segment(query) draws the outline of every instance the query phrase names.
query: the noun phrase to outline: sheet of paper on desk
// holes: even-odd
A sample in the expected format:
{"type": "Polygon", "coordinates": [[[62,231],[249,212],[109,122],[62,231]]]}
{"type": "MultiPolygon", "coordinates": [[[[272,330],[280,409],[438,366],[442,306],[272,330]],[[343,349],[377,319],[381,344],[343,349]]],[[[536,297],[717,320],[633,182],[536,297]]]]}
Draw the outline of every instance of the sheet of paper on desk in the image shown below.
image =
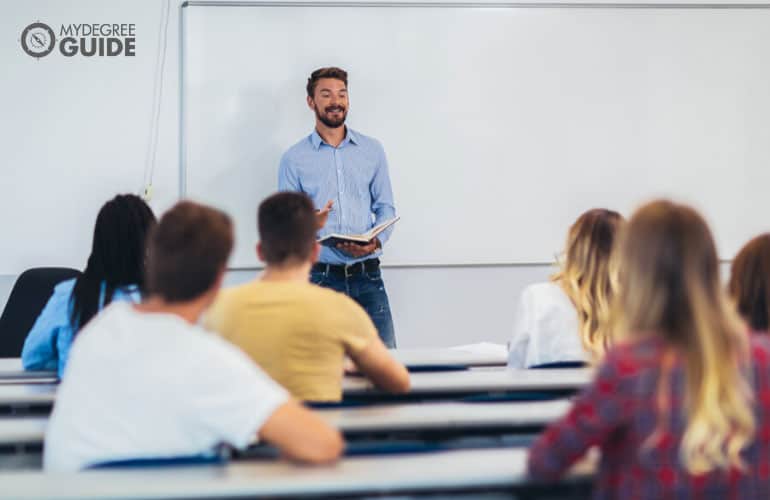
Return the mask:
{"type": "Polygon", "coordinates": [[[508,353],[507,347],[502,344],[487,342],[478,343],[455,346],[449,348],[453,350],[459,350],[481,355],[492,355],[496,356],[507,357],[508,353]]]}

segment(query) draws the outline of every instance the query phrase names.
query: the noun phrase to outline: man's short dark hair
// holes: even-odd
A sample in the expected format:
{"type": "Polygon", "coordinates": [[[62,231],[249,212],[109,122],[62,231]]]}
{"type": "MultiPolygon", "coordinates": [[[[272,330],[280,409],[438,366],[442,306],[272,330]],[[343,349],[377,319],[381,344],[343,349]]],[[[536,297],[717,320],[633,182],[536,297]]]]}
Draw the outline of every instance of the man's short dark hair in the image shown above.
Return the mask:
{"type": "Polygon", "coordinates": [[[151,295],[156,295],[168,302],[183,302],[195,299],[211,289],[226,264],[233,246],[233,226],[230,217],[221,211],[189,201],[183,201],[178,203],[163,215],[149,237],[146,284],[147,292],[151,295]]]}
{"type": "Polygon", "coordinates": [[[346,89],[348,85],[348,75],[346,71],[337,67],[326,67],[315,70],[308,79],[306,90],[309,97],[314,97],[314,93],[318,80],[325,78],[332,78],[344,82],[346,89]]]}
{"type": "Polygon", "coordinates": [[[262,202],[258,209],[258,228],[263,258],[269,265],[280,265],[291,261],[298,262],[303,262],[309,259],[314,251],[317,228],[317,221],[316,212],[312,201],[306,194],[295,192],[280,192],[269,197],[262,202]]]}

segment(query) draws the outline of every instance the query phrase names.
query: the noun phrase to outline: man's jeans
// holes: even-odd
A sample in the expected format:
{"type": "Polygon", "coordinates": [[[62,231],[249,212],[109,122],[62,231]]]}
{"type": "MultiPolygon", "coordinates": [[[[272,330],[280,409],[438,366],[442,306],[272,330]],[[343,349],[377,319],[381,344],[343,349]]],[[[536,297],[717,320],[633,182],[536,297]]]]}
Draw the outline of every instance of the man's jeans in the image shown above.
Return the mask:
{"type": "Polygon", "coordinates": [[[369,315],[378,331],[380,337],[385,345],[389,348],[395,348],[396,344],[392,317],[387,294],[381,276],[381,272],[378,270],[369,272],[362,272],[346,278],[341,275],[315,271],[311,272],[310,279],[312,283],[346,294],[361,306],[369,315]]]}

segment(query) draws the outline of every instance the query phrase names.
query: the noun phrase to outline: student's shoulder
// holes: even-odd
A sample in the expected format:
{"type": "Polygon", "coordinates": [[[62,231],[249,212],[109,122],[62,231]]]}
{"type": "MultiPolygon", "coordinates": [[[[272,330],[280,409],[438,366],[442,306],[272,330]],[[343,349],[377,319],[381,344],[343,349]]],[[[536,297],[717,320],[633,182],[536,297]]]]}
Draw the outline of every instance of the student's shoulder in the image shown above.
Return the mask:
{"type": "Polygon", "coordinates": [[[323,305],[323,307],[334,306],[344,308],[349,308],[351,304],[356,305],[356,303],[346,295],[340,292],[311,283],[306,284],[308,285],[303,285],[301,289],[304,296],[307,300],[311,300],[315,302],[323,305]]]}
{"type": "Polygon", "coordinates": [[[543,282],[538,282],[530,284],[524,288],[523,294],[533,296],[550,296],[563,295],[564,293],[560,285],[552,281],[545,281],[543,282]]]}
{"type": "Polygon", "coordinates": [[[76,278],[72,278],[61,282],[55,285],[52,297],[69,297],[73,290],[76,282],[76,278]]]}
{"type": "Polygon", "coordinates": [[[124,301],[139,302],[141,299],[141,292],[139,286],[135,284],[120,287],[115,290],[113,297],[113,301],[124,301]]]}
{"type": "Polygon", "coordinates": [[[250,282],[221,289],[217,295],[215,302],[215,306],[229,308],[238,306],[256,293],[254,282],[250,282]]]}
{"type": "Polygon", "coordinates": [[[249,373],[253,371],[253,362],[243,353],[241,349],[216,334],[196,325],[184,325],[184,337],[189,339],[186,343],[189,359],[206,359],[209,373],[215,369],[231,372],[245,371],[249,373]]]}
{"type": "Polygon", "coordinates": [[[656,337],[650,336],[637,339],[622,340],[615,343],[605,355],[600,367],[600,372],[621,379],[637,378],[644,373],[655,372],[659,371],[662,357],[666,351],[663,341],[656,337]]]}
{"type": "Polygon", "coordinates": [[[121,301],[114,301],[105,307],[89,321],[77,335],[78,342],[75,343],[81,350],[87,347],[96,346],[96,350],[101,349],[100,345],[108,345],[112,342],[111,338],[120,328],[131,324],[134,319],[134,314],[131,309],[133,307],[129,303],[121,301]]]}
{"type": "Polygon", "coordinates": [[[69,324],[69,318],[66,313],[69,308],[76,279],[74,278],[62,282],[56,285],[46,303],[45,309],[40,314],[45,317],[47,321],[55,321],[65,324],[69,324]]]}
{"type": "Polygon", "coordinates": [[[556,306],[563,306],[571,308],[573,307],[569,297],[558,283],[550,281],[529,284],[522,292],[522,299],[525,303],[532,304],[542,304],[556,306]]]}
{"type": "Polygon", "coordinates": [[[341,317],[357,320],[360,315],[366,316],[366,313],[361,306],[348,296],[342,293],[310,283],[303,288],[305,295],[305,299],[317,308],[329,311],[329,310],[337,312],[341,317]]]}

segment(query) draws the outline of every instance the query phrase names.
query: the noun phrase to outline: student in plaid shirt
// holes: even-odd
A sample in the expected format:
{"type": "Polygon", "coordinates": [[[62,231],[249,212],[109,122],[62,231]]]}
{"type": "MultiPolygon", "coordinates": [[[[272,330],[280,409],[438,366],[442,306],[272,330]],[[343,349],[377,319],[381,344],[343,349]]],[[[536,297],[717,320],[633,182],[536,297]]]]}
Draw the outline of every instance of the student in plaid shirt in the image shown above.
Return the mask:
{"type": "Polygon", "coordinates": [[[765,338],[750,338],[720,287],[717,251],[705,221],[693,209],[662,200],[643,206],[631,219],[619,243],[621,286],[617,301],[618,325],[616,332],[629,332],[622,342],[608,353],[593,384],[579,395],[567,416],[550,426],[531,447],[528,470],[535,479],[548,480],[559,477],[593,445],[601,450],[594,495],[598,499],[770,499],[770,346],[765,338]]]}

